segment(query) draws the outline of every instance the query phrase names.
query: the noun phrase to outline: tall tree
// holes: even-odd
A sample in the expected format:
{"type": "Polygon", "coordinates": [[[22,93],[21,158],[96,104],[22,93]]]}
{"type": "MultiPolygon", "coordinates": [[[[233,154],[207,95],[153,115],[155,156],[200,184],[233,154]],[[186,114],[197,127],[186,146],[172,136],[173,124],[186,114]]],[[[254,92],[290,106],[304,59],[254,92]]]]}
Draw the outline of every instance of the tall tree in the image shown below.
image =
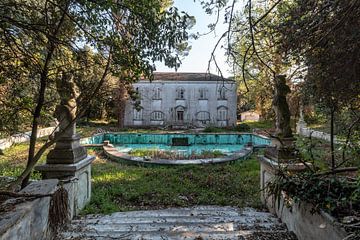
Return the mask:
{"type": "Polygon", "coordinates": [[[286,101],[271,100],[274,98],[279,99],[279,93],[284,92],[284,86],[281,87],[278,80],[280,75],[287,74],[286,81],[288,85],[292,85],[294,80],[298,75],[297,69],[292,67],[293,62],[286,60],[286,55],[279,50],[280,33],[275,28],[282,22],[284,7],[288,6],[288,1],[284,1],[281,5],[279,1],[261,1],[254,0],[248,1],[243,11],[235,16],[231,29],[231,38],[228,43],[228,53],[233,64],[236,77],[239,81],[245,85],[245,90],[241,91],[243,95],[249,95],[256,105],[261,110],[267,110],[267,113],[262,111],[262,115],[268,115],[272,105],[275,114],[276,130],[278,134],[291,137],[290,118],[290,113],[286,101]],[[282,113],[287,113],[285,118],[282,113]],[[248,88],[250,83],[252,88],[248,88]],[[268,105],[267,109],[263,108],[268,105]]]}
{"type": "MultiPolygon", "coordinates": [[[[116,76],[122,72],[127,71],[132,74],[125,80],[134,81],[142,75],[150,76],[154,68],[153,61],[162,61],[170,67],[177,67],[179,63],[179,58],[175,50],[177,45],[187,40],[188,36],[186,31],[190,17],[186,14],[179,14],[176,8],[163,9],[163,1],[158,0],[122,1],[106,0],[99,2],[76,0],[44,0],[36,1],[2,0],[0,6],[0,54],[3,58],[0,65],[2,79],[0,89],[7,88],[14,89],[21,80],[30,81],[32,89],[25,93],[30,99],[34,99],[27,108],[32,118],[32,129],[27,168],[20,178],[26,178],[34,165],[46,148],[53,144],[55,140],[49,140],[37,153],[35,149],[38,127],[41,121],[47,102],[52,100],[48,93],[54,89],[55,80],[67,72],[74,73],[87,70],[83,64],[80,69],[70,63],[75,62],[79,55],[79,50],[85,45],[89,45],[93,51],[103,56],[101,61],[94,61],[95,65],[102,67],[102,73],[99,77],[97,83],[86,91],[81,93],[77,100],[80,105],[86,105],[98,90],[109,74],[116,76]]],[[[78,114],[84,113],[83,107],[78,109],[78,114]]]]}
{"type": "MultiPolygon", "coordinates": [[[[291,57],[304,64],[307,70],[305,80],[306,97],[327,111],[330,119],[331,137],[331,166],[333,170],[336,169],[334,136],[336,115],[348,108],[353,113],[359,112],[360,92],[360,43],[358,39],[360,34],[360,1],[345,1],[338,0],[324,1],[309,0],[305,1],[295,0],[292,6],[288,10],[284,16],[284,20],[279,27],[282,36],[281,41],[282,52],[286,52],[291,57]]],[[[350,121],[351,128],[354,121],[350,121]]]]}

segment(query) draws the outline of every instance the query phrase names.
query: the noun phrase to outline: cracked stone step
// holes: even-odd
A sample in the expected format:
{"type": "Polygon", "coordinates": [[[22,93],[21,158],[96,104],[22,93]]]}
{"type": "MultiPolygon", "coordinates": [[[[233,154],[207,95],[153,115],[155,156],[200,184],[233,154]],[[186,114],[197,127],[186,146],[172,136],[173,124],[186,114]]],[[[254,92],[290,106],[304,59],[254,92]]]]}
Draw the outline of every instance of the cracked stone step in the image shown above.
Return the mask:
{"type": "Polygon", "coordinates": [[[242,210],[232,207],[220,207],[216,206],[212,208],[209,206],[200,206],[202,207],[182,208],[171,208],[163,210],[156,210],[138,211],[120,212],[114,213],[110,215],[105,216],[101,215],[88,215],[85,217],[89,219],[92,218],[98,218],[103,217],[111,219],[111,218],[128,217],[165,217],[178,216],[182,217],[191,216],[191,217],[196,216],[244,216],[264,218],[267,217],[274,217],[273,215],[267,212],[259,212],[255,210],[250,208],[246,208],[242,210]]]}
{"type": "Polygon", "coordinates": [[[79,239],[88,240],[92,239],[101,240],[119,239],[148,240],[167,240],[200,239],[225,239],[230,240],[234,239],[239,240],[266,240],[270,239],[289,240],[296,240],[296,238],[293,234],[286,231],[287,230],[279,231],[262,231],[240,230],[241,231],[223,232],[159,232],[137,232],[115,233],[111,232],[103,233],[89,233],[83,234],[79,233],[73,234],[63,234],[61,239],[68,240],[75,240],[79,239]]]}
{"type": "MultiPolygon", "coordinates": [[[[235,216],[239,216],[240,213],[238,211],[234,210],[221,209],[217,208],[212,210],[210,209],[199,209],[193,208],[195,209],[178,209],[160,210],[138,211],[124,212],[114,213],[109,216],[110,217],[145,217],[149,216],[156,217],[160,217],[181,216],[235,216]]],[[[94,217],[98,217],[96,214],[94,217]]]]}
{"type": "Polygon", "coordinates": [[[234,222],[240,224],[264,224],[268,223],[275,224],[280,223],[277,218],[273,217],[269,217],[261,218],[251,216],[247,217],[239,216],[187,216],[173,216],[167,217],[130,217],[112,218],[106,217],[85,219],[81,219],[72,221],[73,224],[80,224],[84,223],[89,224],[99,224],[103,225],[112,224],[120,224],[143,223],[181,223],[185,222],[192,223],[192,222],[197,223],[214,223],[219,222],[217,223],[234,222]]]}
{"type": "MultiPolygon", "coordinates": [[[[273,227],[277,227],[273,224],[252,224],[248,225],[244,224],[238,224],[234,222],[220,223],[210,223],[184,222],[179,223],[172,223],[174,224],[166,223],[140,223],[118,224],[106,224],[108,225],[100,224],[83,224],[83,231],[108,232],[110,231],[117,232],[142,231],[140,232],[149,231],[170,231],[174,232],[193,231],[229,231],[233,231],[245,228],[247,229],[251,228],[258,229],[270,229],[273,227]]],[[[69,229],[77,229],[76,225],[75,227],[69,229]]]]}
{"type": "Polygon", "coordinates": [[[58,239],[72,240],[89,239],[103,240],[112,239],[188,239],[228,239],[261,240],[277,239],[285,240],[289,239],[293,240],[295,239],[292,234],[288,232],[284,224],[279,221],[275,216],[267,212],[261,212],[250,208],[240,209],[233,207],[209,206],[198,206],[187,208],[173,208],[160,210],[140,211],[120,212],[109,215],[88,215],[79,219],[74,220],[58,235],[58,239]]]}

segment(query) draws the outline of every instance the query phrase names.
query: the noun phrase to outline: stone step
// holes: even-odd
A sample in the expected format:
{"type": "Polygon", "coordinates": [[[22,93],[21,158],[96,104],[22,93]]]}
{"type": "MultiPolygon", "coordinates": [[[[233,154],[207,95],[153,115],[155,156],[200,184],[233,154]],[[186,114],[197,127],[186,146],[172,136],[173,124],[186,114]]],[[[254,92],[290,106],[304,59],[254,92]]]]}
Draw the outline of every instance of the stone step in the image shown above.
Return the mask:
{"type": "Polygon", "coordinates": [[[117,239],[148,240],[169,240],[198,239],[196,240],[205,239],[213,239],[219,240],[223,239],[230,240],[267,240],[271,239],[286,240],[296,240],[295,236],[285,230],[281,231],[261,231],[243,230],[238,231],[224,232],[191,232],[187,231],[183,232],[168,232],[164,231],[160,232],[121,232],[123,233],[105,232],[98,233],[94,232],[78,233],[73,233],[69,234],[63,233],[59,239],[68,240],[73,240],[77,239],[86,240],[110,240],[117,239]]]}
{"type": "Polygon", "coordinates": [[[166,217],[177,216],[184,217],[189,216],[193,217],[194,216],[250,216],[262,218],[269,217],[274,217],[273,215],[267,212],[260,212],[250,208],[244,208],[242,211],[237,208],[233,207],[225,207],[213,206],[215,207],[207,206],[198,206],[200,207],[184,208],[172,208],[160,210],[133,211],[125,212],[119,212],[104,216],[102,215],[87,215],[86,218],[89,219],[93,218],[96,219],[103,217],[109,218],[132,217],[166,217]]]}
{"type": "Polygon", "coordinates": [[[174,216],[152,217],[132,217],[111,218],[107,217],[84,219],[72,220],[72,224],[99,224],[103,225],[112,224],[121,224],[144,223],[186,223],[217,223],[234,222],[238,224],[268,224],[266,223],[276,224],[280,223],[278,219],[274,217],[259,218],[252,216],[247,217],[241,216],[188,216],[174,216]]]}
{"type": "Polygon", "coordinates": [[[112,224],[87,224],[86,222],[83,224],[74,226],[69,228],[70,231],[77,230],[78,226],[82,226],[84,231],[93,231],[100,232],[107,231],[120,232],[139,231],[143,232],[148,231],[170,231],[174,232],[191,231],[233,231],[243,229],[269,229],[274,228],[278,229],[281,227],[271,223],[263,223],[259,224],[249,223],[245,223],[239,224],[235,222],[228,222],[224,223],[214,222],[201,222],[203,223],[195,222],[167,223],[134,223],[112,224]]]}
{"type": "Polygon", "coordinates": [[[273,215],[267,212],[263,212],[257,211],[251,208],[240,209],[233,207],[209,206],[198,206],[187,208],[174,208],[159,210],[119,212],[108,215],[90,215],[74,220],[58,235],[58,239],[72,240],[83,239],[94,239],[98,240],[117,239],[199,239],[241,239],[245,240],[266,239],[274,239],[278,240],[294,239],[283,224],[273,215]],[[270,236],[275,236],[272,238],[267,238],[270,236]]]}

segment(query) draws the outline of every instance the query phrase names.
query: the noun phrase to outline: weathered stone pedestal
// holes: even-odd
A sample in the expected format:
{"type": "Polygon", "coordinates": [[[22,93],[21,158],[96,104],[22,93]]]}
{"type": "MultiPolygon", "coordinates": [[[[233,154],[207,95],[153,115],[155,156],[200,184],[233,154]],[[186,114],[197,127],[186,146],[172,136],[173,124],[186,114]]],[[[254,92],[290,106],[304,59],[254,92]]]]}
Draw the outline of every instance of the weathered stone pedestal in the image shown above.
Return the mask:
{"type": "Polygon", "coordinates": [[[36,167],[36,170],[41,171],[43,179],[59,179],[61,183],[68,192],[69,196],[70,216],[72,218],[80,212],[89,201],[91,196],[91,164],[95,157],[93,156],[88,156],[85,148],[80,145],[80,137],[72,131],[70,137],[69,135],[61,137],[57,142],[55,148],[48,153],[46,164],[42,165],[36,167]]]}

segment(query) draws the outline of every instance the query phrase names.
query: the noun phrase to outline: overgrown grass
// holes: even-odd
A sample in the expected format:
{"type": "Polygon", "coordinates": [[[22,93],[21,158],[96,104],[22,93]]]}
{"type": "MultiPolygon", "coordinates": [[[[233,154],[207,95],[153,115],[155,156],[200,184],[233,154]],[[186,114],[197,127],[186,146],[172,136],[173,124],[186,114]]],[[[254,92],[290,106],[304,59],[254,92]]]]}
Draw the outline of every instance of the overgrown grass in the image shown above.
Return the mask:
{"type": "Polygon", "coordinates": [[[89,137],[96,133],[100,130],[102,131],[117,132],[139,133],[137,132],[145,133],[157,133],[164,132],[164,130],[156,127],[152,128],[140,128],[136,127],[132,128],[118,128],[116,122],[112,121],[106,122],[108,121],[93,120],[92,121],[86,122],[82,122],[78,124],[77,125],[77,131],[81,136],[82,137],[89,137]]]}
{"type": "Polygon", "coordinates": [[[274,124],[272,120],[265,120],[263,121],[247,121],[243,122],[245,123],[252,129],[270,129],[274,127],[274,124]]]}
{"type": "Polygon", "coordinates": [[[251,132],[256,129],[257,130],[268,129],[273,128],[273,124],[272,121],[268,120],[264,120],[266,121],[261,121],[257,122],[253,121],[247,121],[239,123],[236,126],[232,127],[220,127],[210,126],[205,128],[204,131],[205,132],[213,133],[224,132],[251,132]]]}
{"type": "Polygon", "coordinates": [[[240,207],[250,206],[253,207],[261,207],[260,199],[259,178],[259,164],[254,155],[251,159],[223,165],[154,167],[131,166],[109,161],[98,155],[92,166],[92,198],[90,202],[83,211],[83,214],[94,213],[110,213],[116,211],[121,211],[143,209],[157,209],[167,207],[188,206],[200,204],[228,205],[240,207]]]}
{"type": "MultiPolygon", "coordinates": [[[[330,143],[324,140],[314,138],[310,139],[306,137],[296,136],[296,145],[300,152],[304,160],[314,163],[321,170],[328,170],[331,166],[331,158],[330,143]]],[[[360,148],[355,149],[347,148],[345,152],[345,163],[341,166],[346,167],[354,166],[360,167],[360,148]]],[[[342,156],[344,145],[339,144],[335,144],[335,162],[337,166],[343,162],[342,156]]]]}
{"type": "MultiPolygon", "coordinates": [[[[16,144],[9,148],[4,150],[3,155],[0,155],[0,176],[4,176],[15,177],[19,176],[25,168],[28,154],[29,144],[27,141],[26,143],[16,144]]],[[[40,179],[41,177],[39,172],[33,171],[31,178],[34,179],[40,179]]],[[[46,151],[41,158],[38,163],[43,163],[45,162],[48,151],[46,151]]],[[[44,140],[40,139],[36,146],[37,149],[42,145],[44,140]]]]}

